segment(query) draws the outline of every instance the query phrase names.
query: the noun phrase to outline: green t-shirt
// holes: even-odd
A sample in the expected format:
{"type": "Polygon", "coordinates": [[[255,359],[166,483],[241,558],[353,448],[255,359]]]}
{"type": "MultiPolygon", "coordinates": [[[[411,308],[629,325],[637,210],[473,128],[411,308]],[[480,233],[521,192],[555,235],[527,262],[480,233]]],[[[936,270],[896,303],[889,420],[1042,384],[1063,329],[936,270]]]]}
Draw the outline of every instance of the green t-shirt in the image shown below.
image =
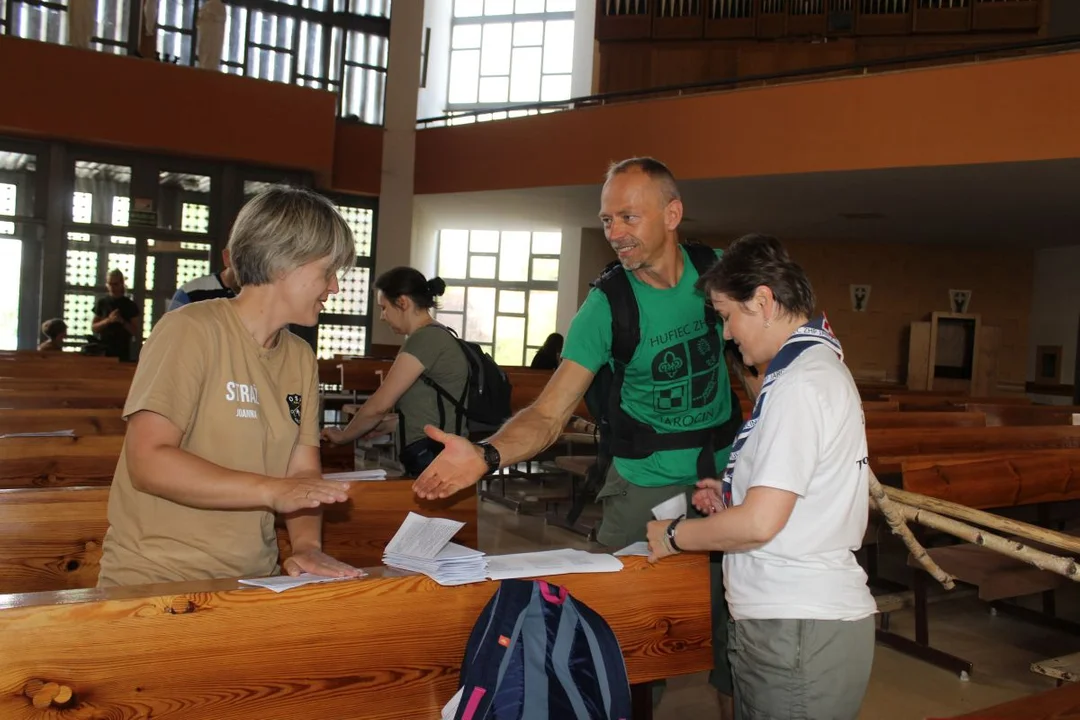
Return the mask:
{"type": "MultiPolygon", "coordinates": [[[[414,355],[425,368],[425,373],[435,382],[456,398],[460,398],[465,390],[469,374],[468,361],[456,338],[436,324],[424,326],[407,337],[400,351],[414,355]]],[[[404,441],[406,445],[425,437],[423,429],[427,423],[449,432],[456,432],[456,409],[446,398],[441,400],[444,411],[444,421],[440,427],[439,406],[440,398],[436,391],[419,378],[397,401],[397,409],[403,420],[404,441]]],[[[467,423],[462,431],[466,431],[467,423]]]]}
{"type": "MultiPolygon", "coordinates": [[[[641,340],[626,370],[622,391],[622,408],[630,416],[662,433],[714,427],[728,420],[731,412],[730,382],[723,354],[722,323],[718,320],[715,332],[709,333],[704,321],[703,296],[693,288],[700,276],[684,249],[684,271],[677,285],[667,289],[653,288],[627,273],[639,307],[641,340]]],[[[611,366],[612,316],[607,296],[595,287],[589,294],[572,322],[565,341],[562,359],[572,361],[595,373],[607,362],[611,366]]],[[[629,481],[639,486],[658,486],[691,484],[697,481],[697,461],[700,449],[661,451],[641,460],[614,458],[616,470],[629,481]]],[[[726,466],[730,452],[730,446],[715,452],[718,472],[726,466]]]]}

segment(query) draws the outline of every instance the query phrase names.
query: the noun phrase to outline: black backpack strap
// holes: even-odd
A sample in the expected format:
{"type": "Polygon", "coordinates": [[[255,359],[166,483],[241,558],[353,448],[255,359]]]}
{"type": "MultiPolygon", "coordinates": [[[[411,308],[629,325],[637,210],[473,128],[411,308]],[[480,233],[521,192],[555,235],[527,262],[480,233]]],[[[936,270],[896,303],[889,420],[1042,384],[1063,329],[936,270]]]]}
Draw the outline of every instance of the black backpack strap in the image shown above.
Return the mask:
{"type": "MultiPolygon", "coordinates": [[[[700,278],[717,263],[718,259],[714,249],[701,243],[691,242],[683,245],[700,278]]],[[[718,320],[717,315],[709,299],[705,297],[705,321],[708,328],[712,330],[716,327],[718,320]]]]}

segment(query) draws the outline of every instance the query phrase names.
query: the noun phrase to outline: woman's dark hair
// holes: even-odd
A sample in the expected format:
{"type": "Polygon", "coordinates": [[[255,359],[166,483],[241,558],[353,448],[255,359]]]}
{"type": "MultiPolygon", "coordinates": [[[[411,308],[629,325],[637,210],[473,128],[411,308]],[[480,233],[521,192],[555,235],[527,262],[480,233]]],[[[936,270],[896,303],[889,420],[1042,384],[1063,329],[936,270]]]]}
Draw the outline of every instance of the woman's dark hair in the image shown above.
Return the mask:
{"type": "Polygon", "coordinates": [[[561,353],[564,345],[564,337],[559,333],[551,333],[545,340],[539,351],[550,353],[554,355],[561,353]]]}
{"type": "Polygon", "coordinates": [[[435,298],[443,295],[446,289],[446,284],[441,278],[437,277],[427,280],[424,275],[412,267],[400,266],[387,271],[378,277],[375,282],[375,288],[383,293],[386,298],[392,302],[396,302],[401,297],[409,297],[419,309],[429,309],[436,306],[435,298]]]}
{"type": "Polygon", "coordinates": [[[720,260],[708,271],[699,278],[697,288],[707,295],[714,292],[724,294],[741,304],[750,301],[757,287],[766,286],[770,288],[776,301],[786,314],[812,316],[815,306],[815,295],[809,280],[801,267],[793,261],[777,238],[760,234],[748,234],[734,241],[724,252],[720,260]]]}
{"type": "Polygon", "coordinates": [[[54,318],[43,323],[41,330],[43,335],[54,341],[63,333],[68,329],[66,324],[61,318],[54,318]]]}

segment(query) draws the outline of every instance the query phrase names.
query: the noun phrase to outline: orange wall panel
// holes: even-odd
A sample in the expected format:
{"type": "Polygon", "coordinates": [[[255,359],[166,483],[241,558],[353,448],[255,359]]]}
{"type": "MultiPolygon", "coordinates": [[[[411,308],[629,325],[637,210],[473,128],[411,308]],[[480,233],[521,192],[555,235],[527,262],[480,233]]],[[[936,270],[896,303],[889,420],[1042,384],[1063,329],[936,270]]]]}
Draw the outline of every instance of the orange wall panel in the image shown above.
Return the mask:
{"type": "Polygon", "coordinates": [[[276,167],[307,170],[329,177],[334,159],[336,97],[329,92],[10,37],[0,36],[0,75],[4,80],[4,102],[0,102],[0,132],[188,156],[224,159],[276,167]]]}
{"type": "Polygon", "coordinates": [[[1080,157],[1080,139],[1075,119],[1080,116],[1080,93],[1074,92],[1075,78],[1080,77],[1080,53],[1047,56],[807,82],[703,95],[620,104],[501,121],[422,130],[417,133],[416,192],[422,194],[599,183],[609,161],[649,153],[667,162],[679,179],[730,177],[879,168],[952,165],[1080,157]]]}
{"type": "Polygon", "coordinates": [[[343,121],[339,121],[336,129],[334,153],[333,174],[330,184],[331,189],[343,192],[372,195],[379,195],[381,184],[383,128],[343,121]]]}

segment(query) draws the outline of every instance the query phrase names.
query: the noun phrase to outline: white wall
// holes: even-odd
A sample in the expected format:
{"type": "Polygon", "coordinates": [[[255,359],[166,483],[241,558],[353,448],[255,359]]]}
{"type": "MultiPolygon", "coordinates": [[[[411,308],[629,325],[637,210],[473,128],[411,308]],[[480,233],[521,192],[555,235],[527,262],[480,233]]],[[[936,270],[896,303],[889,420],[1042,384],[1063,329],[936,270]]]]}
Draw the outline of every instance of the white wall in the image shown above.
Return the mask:
{"type": "Polygon", "coordinates": [[[425,0],[423,23],[425,30],[430,29],[430,39],[427,75],[425,85],[419,89],[417,111],[417,119],[444,116],[448,89],[452,10],[453,0],[425,0]]]}
{"type": "Polygon", "coordinates": [[[575,28],[573,67],[571,85],[571,96],[576,98],[594,94],[593,81],[593,69],[595,50],[595,20],[596,4],[595,0],[578,0],[574,16],[575,28]]]}
{"type": "MultiPolygon", "coordinates": [[[[1062,346],[1062,372],[1060,382],[1064,384],[1072,384],[1077,380],[1074,376],[1076,358],[1078,322],[1080,318],[1080,245],[1040,250],[1035,253],[1034,282],[1031,315],[1027,380],[1035,380],[1035,368],[1036,348],[1041,345],[1062,346]]],[[[1039,396],[1039,400],[1061,404],[1071,403],[1071,398],[1061,397],[1052,398],[1039,396]]]]}

